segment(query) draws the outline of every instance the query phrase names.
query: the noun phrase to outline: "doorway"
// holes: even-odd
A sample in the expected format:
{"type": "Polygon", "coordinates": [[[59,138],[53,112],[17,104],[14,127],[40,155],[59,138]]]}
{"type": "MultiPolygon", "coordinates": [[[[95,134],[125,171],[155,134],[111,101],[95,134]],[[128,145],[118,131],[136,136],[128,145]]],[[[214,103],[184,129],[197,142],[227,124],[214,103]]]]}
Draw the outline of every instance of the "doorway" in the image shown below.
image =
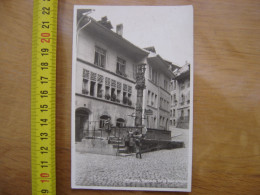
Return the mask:
{"type": "Polygon", "coordinates": [[[76,109],[76,116],[75,133],[75,140],[76,142],[80,142],[84,136],[84,132],[88,131],[89,129],[89,122],[88,124],[89,118],[89,113],[90,113],[88,109],[86,108],[80,108],[76,109]]]}

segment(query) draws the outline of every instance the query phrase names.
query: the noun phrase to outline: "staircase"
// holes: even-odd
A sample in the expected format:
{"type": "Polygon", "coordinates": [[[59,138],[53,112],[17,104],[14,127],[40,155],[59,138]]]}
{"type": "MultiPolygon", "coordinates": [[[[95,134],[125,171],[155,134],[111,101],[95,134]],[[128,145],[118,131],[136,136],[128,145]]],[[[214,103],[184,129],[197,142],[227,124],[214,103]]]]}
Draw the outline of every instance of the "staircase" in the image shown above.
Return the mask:
{"type": "Polygon", "coordinates": [[[114,136],[110,136],[109,139],[108,145],[109,144],[113,145],[113,148],[117,149],[117,156],[131,156],[131,155],[128,151],[126,145],[125,147],[124,140],[121,138],[119,138],[114,136]]]}

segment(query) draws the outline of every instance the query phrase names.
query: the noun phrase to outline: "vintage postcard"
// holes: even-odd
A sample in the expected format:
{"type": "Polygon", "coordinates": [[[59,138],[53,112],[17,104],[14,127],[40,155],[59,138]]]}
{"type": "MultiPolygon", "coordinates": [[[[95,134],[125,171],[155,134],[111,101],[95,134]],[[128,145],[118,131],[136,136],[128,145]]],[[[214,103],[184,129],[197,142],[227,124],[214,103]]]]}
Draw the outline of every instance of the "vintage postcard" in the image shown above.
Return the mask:
{"type": "Polygon", "coordinates": [[[78,189],[166,191],[191,191],[192,155],[193,111],[193,6],[74,6],[73,41],[72,83],[72,119],[71,123],[72,175],[72,188],[78,189]]]}

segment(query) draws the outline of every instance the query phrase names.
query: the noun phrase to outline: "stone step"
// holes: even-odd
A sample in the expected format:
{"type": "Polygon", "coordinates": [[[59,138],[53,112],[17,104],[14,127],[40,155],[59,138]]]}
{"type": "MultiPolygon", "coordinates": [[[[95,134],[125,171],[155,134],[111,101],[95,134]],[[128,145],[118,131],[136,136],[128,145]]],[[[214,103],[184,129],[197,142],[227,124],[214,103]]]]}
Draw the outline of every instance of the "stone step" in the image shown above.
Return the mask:
{"type": "Polygon", "coordinates": [[[127,151],[128,153],[127,148],[121,148],[117,151],[120,153],[127,153],[127,151]]]}
{"type": "Polygon", "coordinates": [[[110,139],[109,144],[123,144],[123,141],[121,140],[111,140],[110,139]]]}
{"type": "Polygon", "coordinates": [[[126,145],[119,144],[119,145],[117,144],[113,144],[113,148],[124,148],[125,146],[126,145]]]}
{"type": "Polygon", "coordinates": [[[122,140],[122,138],[116,138],[118,137],[112,138],[110,136],[109,140],[113,141],[122,140]]]}
{"type": "Polygon", "coordinates": [[[127,157],[127,156],[131,156],[131,154],[127,153],[119,153],[118,156],[127,157]]]}

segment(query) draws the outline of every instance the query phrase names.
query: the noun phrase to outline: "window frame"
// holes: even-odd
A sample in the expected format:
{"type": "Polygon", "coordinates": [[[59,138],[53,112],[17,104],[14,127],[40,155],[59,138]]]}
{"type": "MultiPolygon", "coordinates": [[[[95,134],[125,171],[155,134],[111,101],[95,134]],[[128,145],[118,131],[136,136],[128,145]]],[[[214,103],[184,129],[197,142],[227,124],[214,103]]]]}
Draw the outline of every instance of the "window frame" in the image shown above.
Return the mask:
{"type": "Polygon", "coordinates": [[[126,60],[120,57],[117,57],[116,69],[116,73],[123,76],[126,76],[126,60]],[[122,70],[123,68],[123,72],[122,70]]]}
{"type": "Polygon", "coordinates": [[[107,59],[106,61],[107,52],[106,50],[98,46],[95,46],[95,51],[94,60],[94,64],[100,67],[105,68],[106,64],[107,59]],[[102,64],[102,57],[101,59],[102,55],[104,58],[104,64],[102,64]],[[98,57],[97,58],[97,62],[96,59],[96,53],[98,57]]]}

